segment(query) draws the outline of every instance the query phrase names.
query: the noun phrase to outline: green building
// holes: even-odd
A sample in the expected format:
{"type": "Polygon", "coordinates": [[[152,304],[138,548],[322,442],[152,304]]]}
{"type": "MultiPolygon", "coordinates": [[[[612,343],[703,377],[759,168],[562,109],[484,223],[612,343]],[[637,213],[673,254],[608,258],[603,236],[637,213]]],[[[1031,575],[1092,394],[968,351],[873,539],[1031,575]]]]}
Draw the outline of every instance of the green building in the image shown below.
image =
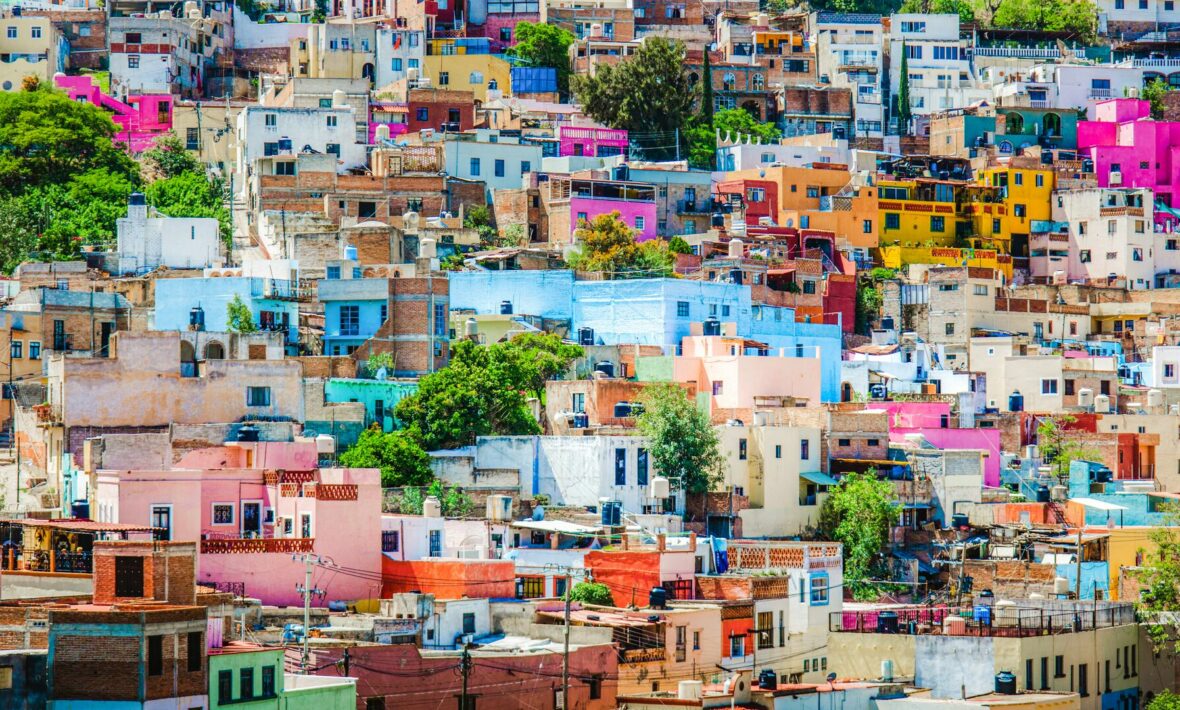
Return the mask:
{"type": "Polygon", "coordinates": [[[237,710],[354,710],[356,706],[356,679],[326,676],[304,675],[284,673],[284,649],[268,647],[240,642],[232,642],[221,648],[210,650],[208,657],[209,697],[209,709],[230,708],[237,710]]]}

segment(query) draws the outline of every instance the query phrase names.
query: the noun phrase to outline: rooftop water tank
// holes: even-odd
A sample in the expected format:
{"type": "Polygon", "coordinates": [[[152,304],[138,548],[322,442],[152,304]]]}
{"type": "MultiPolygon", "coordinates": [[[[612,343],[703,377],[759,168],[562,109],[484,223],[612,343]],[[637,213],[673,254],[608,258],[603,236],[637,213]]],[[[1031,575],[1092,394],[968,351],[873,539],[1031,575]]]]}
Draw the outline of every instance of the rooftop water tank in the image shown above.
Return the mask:
{"type": "Polygon", "coordinates": [[[1110,413],[1111,405],[1110,397],[1106,395],[1096,395],[1094,402],[1094,411],[1097,413],[1110,413]]]}
{"type": "Polygon", "coordinates": [[[1019,412],[1023,411],[1024,399],[1019,390],[1015,390],[1010,396],[1008,409],[1012,412],[1019,412]]]}
{"type": "Polygon", "coordinates": [[[428,496],[423,502],[423,517],[437,518],[442,516],[441,502],[436,496],[428,496]]]}
{"type": "Polygon", "coordinates": [[[1078,406],[1087,409],[1093,406],[1094,402],[1094,393],[1092,389],[1088,388],[1081,388],[1078,392],[1077,402],[1078,406]]]}
{"type": "Polygon", "coordinates": [[[345,245],[344,253],[344,257],[346,260],[355,261],[357,260],[358,251],[356,246],[351,244],[345,245]]]}
{"type": "Polygon", "coordinates": [[[995,675],[995,690],[996,694],[1013,695],[1017,693],[1016,677],[1013,673],[1006,671],[1002,671],[995,675]]]}
{"type": "Polygon", "coordinates": [[[744,256],[744,243],[739,239],[730,239],[728,243],[728,256],[731,258],[740,258],[744,256]]]}
{"type": "Polygon", "coordinates": [[[1156,389],[1150,389],[1147,394],[1147,406],[1152,409],[1162,407],[1164,400],[1163,391],[1156,389]]]}
{"type": "Polygon", "coordinates": [[[320,434],[315,439],[317,454],[331,454],[335,452],[336,444],[335,438],[327,434],[320,434]]]}
{"type": "Polygon", "coordinates": [[[670,482],[666,477],[660,476],[655,476],[650,483],[650,498],[662,499],[670,497],[670,482]]]}

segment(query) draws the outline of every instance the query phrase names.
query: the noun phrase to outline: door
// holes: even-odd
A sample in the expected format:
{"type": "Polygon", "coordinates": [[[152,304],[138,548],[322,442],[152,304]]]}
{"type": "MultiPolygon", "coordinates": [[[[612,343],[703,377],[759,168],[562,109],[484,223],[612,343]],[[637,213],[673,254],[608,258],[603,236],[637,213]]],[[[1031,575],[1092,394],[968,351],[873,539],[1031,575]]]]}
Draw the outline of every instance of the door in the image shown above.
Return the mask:
{"type": "Polygon", "coordinates": [[[262,505],[260,501],[243,501],[242,506],[241,523],[242,527],[241,531],[243,537],[260,537],[262,529],[261,520],[261,512],[262,505]]]}
{"type": "Polygon", "coordinates": [[[152,506],[151,513],[151,520],[150,525],[154,528],[153,535],[154,539],[160,541],[169,541],[172,539],[171,532],[171,526],[172,506],[168,505],[152,506]]]}
{"type": "Polygon", "coordinates": [[[115,329],[115,323],[111,322],[102,322],[100,328],[100,357],[109,357],[109,348],[111,337],[115,329]]]}

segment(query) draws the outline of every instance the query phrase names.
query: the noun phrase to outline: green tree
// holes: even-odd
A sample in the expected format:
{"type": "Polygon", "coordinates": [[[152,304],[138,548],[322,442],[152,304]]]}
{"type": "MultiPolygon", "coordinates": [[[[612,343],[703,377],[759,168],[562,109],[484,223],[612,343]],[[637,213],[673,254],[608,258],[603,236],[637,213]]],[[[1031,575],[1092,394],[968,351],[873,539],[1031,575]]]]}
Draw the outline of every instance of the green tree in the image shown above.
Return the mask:
{"type": "Polygon", "coordinates": [[[581,222],[575,232],[575,238],[580,244],[580,250],[570,256],[569,263],[572,268],[583,271],[606,273],[611,279],[644,278],[671,275],[673,266],[673,258],[666,245],[660,240],[652,239],[641,243],[637,241],[635,232],[622,221],[618,211],[599,215],[590,220],[581,222]]]}
{"type": "Polygon", "coordinates": [[[582,581],[574,585],[568,594],[570,600],[586,604],[602,606],[613,606],[614,602],[612,593],[607,585],[601,583],[582,581]]]}
{"type": "Polygon", "coordinates": [[[1001,0],[992,17],[992,26],[999,28],[1009,28],[1071,34],[1078,42],[1089,42],[1095,40],[1097,27],[1096,20],[1098,12],[1096,6],[1089,0],[1001,0]]]}
{"type": "Polygon", "coordinates": [[[898,133],[902,136],[908,135],[912,113],[909,82],[907,46],[903,41],[900,48],[901,56],[899,74],[898,101],[897,109],[898,133]]]}
{"type": "Polygon", "coordinates": [[[638,429],[647,439],[649,452],[655,469],[668,479],[674,487],[692,494],[705,494],[721,482],[723,457],[720,451],[719,437],[708,416],[697,407],[682,387],[672,383],[654,383],[645,387],[640,397],[643,409],[636,422],[638,429]]]}
{"type": "Polygon", "coordinates": [[[961,23],[974,23],[976,18],[974,6],[967,0],[906,0],[902,4],[899,12],[904,13],[939,14],[958,14],[961,23]]]}
{"type": "Polygon", "coordinates": [[[363,431],[356,442],[340,455],[339,462],[342,466],[350,468],[377,468],[381,470],[382,487],[424,486],[431,482],[430,456],[425,452],[415,438],[404,431],[384,432],[377,423],[363,431]]]}
{"type": "Polygon", "coordinates": [[[145,152],[143,157],[149,168],[159,177],[170,178],[186,173],[193,173],[204,174],[205,170],[195,156],[186,149],[184,144],[174,133],[170,132],[156,138],[151,149],[145,152]]]}
{"type": "Polygon", "coordinates": [[[880,578],[886,572],[883,552],[887,546],[890,528],[898,522],[900,511],[895,490],[889,481],[879,480],[873,470],[866,473],[845,473],[838,485],[830,491],[821,509],[819,521],[819,532],[824,538],[842,543],[844,559],[844,584],[857,599],[873,599],[879,595],[880,588],[869,580],[880,578]]]}
{"type": "Polygon", "coordinates": [[[1159,78],[1155,78],[1142,89],[1141,98],[1150,102],[1151,110],[1151,117],[1156,120],[1162,120],[1164,116],[1164,97],[1172,89],[1165,81],[1159,78]]]}
{"type": "Polygon", "coordinates": [[[0,267],[5,273],[9,273],[26,260],[29,254],[37,248],[42,220],[42,216],[35,201],[20,197],[0,197],[0,233],[3,237],[0,241],[0,267]]]}
{"type": "Polygon", "coordinates": [[[328,0],[315,0],[314,9],[310,17],[310,22],[318,24],[323,23],[327,20],[328,0]]]}
{"type": "Polygon", "coordinates": [[[556,378],[567,371],[574,360],[585,355],[582,347],[564,342],[559,335],[547,333],[522,333],[505,342],[499,342],[482,348],[468,342],[456,345],[452,352],[452,358],[461,362],[467,361],[474,366],[482,366],[493,371],[502,381],[539,399],[543,399],[546,382],[556,378]]]}
{"type": "Polygon", "coordinates": [[[1155,528],[1148,536],[1151,547],[1138,551],[1144,562],[1131,573],[1141,586],[1137,607],[1141,620],[1157,654],[1164,652],[1174,653],[1178,652],[1176,626],[1168,617],[1180,611],[1180,526],[1180,509],[1173,503],[1167,503],[1162,507],[1166,513],[1166,524],[1155,528]]]}
{"type": "Polygon", "coordinates": [[[516,43],[505,52],[531,66],[556,68],[558,88],[563,96],[569,92],[570,72],[569,49],[575,38],[569,31],[556,25],[541,23],[520,22],[516,26],[514,32],[516,43]]]}
{"type": "Polygon", "coordinates": [[[701,110],[700,115],[701,123],[705,126],[712,127],[715,110],[711,59],[707,44],[703,53],[701,110]]]}
{"type": "Polygon", "coordinates": [[[242,300],[239,295],[235,294],[233,298],[227,305],[227,328],[230,332],[241,333],[252,333],[257,331],[257,327],[254,321],[253,316],[249,308],[242,300]]]}
{"type": "Polygon", "coordinates": [[[715,114],[713,124],[716,130],[724,137],[728,131],[731,135],[752,135],[756,141],[764,143],[776,143],[781,137],[781,132],[774,124],[761,122],[746,110],[741,108],[723,109],[715,114]]]}
{"type": "Polygon", "coordinates": [[[400,513],[412,515],[421,515],[423,511],[423,504],[426,497],[432,496],[438,499],[441,505],[443,515],[447,517],[463,517],[470,513],[474,506],[474,501],[457,486],[447,485],[435,478],[427,487],[406,487],[400,497],[394,500],[394,505],[400,513]]]}
{"type": "Polygon", "coordinates": [[[1165,688],[1146,705],[1146,710],[1180,710],[1180,695],[1175,694],[1165,688]]]}
{"type": "Polygon", "coordinates": [[[667,248],[670,253],[686,255],[692,254],[692,248],[681,236],[673,236],[668,242],[667,248]]]}
{"type": "Polygon", "coordinates": [[[208,218],[218,219],[222,240],[227,246],[232,243],[232,223],[230,213],[224,202],[226,195],[225,186],[221,180],[212,180],[202,172],[183,172],[174,176],[158,180],[149,184],[145,191],[146,200],[161,213],[173,217],[208,218]]]}
{"type": "Polygon", "coordinates": [[[126,176],[133,184],[139,181],[137,166],[120,146],[112,142],[117,130],[108,113],[93,104],[72,101],[63,93],[44,86],[35,91],[0,93],[0,193],[14,195],[43,186],[68,184],[75,176],[95,170],[126,176]]]}
{"type": "Polygon", "coordinates": [[[1097,451],[1079,442],[1076,437],[1070,435],[1068,427],[1075,422],[1076,418],[1070,415],[1059,415],[1042,418],[1038,423],[1037,430],[1038,451],[1045,465],[1049,466],[1052,474],[1060,481],[1068,480],[1070,464],[1075,460],[1095,460],[1100,456],[1097,451]]]}
{"type": "MultiPolygon", "coordinates": [[[[601,65],[593,75],[572,76],[571,87],[584,112],[599,122],[614,128],[626,129],[638,134],[659,137],[653,142],[658,146],[671,145],[675,131],[685,128],[692,114],[695,93],[684,72],[685,50],[682,43],[655,36],[646,37],[633,55],[618,65],[601,65]]],[[[653,147],[645,151],[651,158],[662,158],[673,154],[673,148],[653,147]]]]}

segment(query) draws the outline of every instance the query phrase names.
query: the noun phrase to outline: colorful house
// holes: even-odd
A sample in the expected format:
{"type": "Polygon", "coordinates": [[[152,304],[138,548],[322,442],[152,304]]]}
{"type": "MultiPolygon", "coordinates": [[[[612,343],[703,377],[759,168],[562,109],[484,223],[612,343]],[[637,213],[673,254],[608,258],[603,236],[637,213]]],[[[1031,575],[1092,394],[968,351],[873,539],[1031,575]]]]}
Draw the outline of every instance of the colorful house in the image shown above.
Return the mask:
{"type": "Polygon", "coordinates": [[[210,710],[235,707],[245,704],[252,710],[353,710],[356,706],[356,679],[351,677],[335,677],[284,673],[284,648],[264,646],[242,641],[232,641],[219,648],[211,649],[208,658],[208,694],[210,710]]]}
{"type": "Polygon", "coordinates": [[[1180,147],[1180,122],[1151,120],[1151,103],[1140,99],[1120,98],[1101,102],[1095,105],[1093,111],[1094,120],[1080,122],[1078,128],[1078,151],[1093,161],[1098,187],[1117,187],[1150,188],[1155,196],[1156,204],[1167,207],[1156,212],[1156,223],[1174,223],[1180,219],[1180,195],[1173,196],[1175,186],[1180,184],[1180,160],[1176,157],[1180,147]]]}
{"type": "Polygon", "coordinates": [[[102,92],[90,76],[67,76],[59,74],[54,77],[55,84],[68,93],[70,100],[90,103],[112,113],[111,118],[120,129],[115,137],[116,141],[126,144],[131,153],[138,153],[150,149],[156,138],[169,132],[172,127],[173,96],[166,94],[149,94],[130,96],[127,102],[120,101],[102,92]]]}
{"type": "Polygon", "coordinates": [[[627,130],[593,126],[560,126],[558,134],[560,143],[559,156],[590,156],[594,157],[625,156],[629,144],[627,130]]]}

